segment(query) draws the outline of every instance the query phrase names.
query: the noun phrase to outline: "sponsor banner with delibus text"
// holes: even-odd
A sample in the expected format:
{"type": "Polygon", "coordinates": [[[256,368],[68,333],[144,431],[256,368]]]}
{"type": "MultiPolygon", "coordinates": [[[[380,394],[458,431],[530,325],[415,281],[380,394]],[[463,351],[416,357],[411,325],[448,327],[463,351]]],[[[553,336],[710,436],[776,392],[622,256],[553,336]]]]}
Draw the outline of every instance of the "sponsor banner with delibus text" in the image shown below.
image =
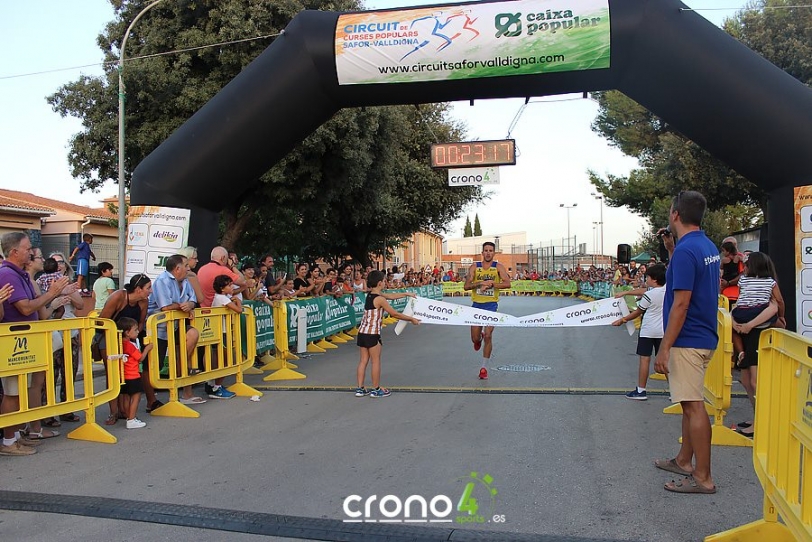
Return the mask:
{"type": "Polygon", "coordinates": [[[134,275],[142,273],[147,275],[153,280],[166,270],[165,265],[167,258],[177,253],[179,249],[187,245],[189,232],[190,209],[155,206],[131,206],[128,215],[125,281],[129,281],[134,275]]]}
{"type": "Polygon", "coordinates": [[[339,84],[399,83],[509,76],[610,68],[610,25],[608,0],[580,0],[576,2],[561,0],[516,0],[505,2],[481,2],[466,4],[344,14],[338,18],[335,41],[335,57],[339,84]]]}
{"type": "Polygon", "coordinates": [[[611,298],[571,306],[521,317],[478,309],[472,307],[418,297],[409,300],[412,315],[423,323],[444,325],[512,327],[570,327],[608,325],[614,321],[629,314],[628,308],[623,300],[611,298]]]}

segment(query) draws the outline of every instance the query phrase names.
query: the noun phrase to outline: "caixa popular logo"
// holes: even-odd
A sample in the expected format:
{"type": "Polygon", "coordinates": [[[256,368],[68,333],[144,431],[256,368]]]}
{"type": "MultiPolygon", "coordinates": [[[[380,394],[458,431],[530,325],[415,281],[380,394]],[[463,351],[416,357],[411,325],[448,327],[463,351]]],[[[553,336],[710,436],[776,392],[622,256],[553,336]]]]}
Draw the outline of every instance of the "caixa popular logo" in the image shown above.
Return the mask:
{"type": "Polygon", "coordinates": [[[416,494],[403,498],[392,494],[381,496],[375,495],[365,496],[354,494],[345,498],[343,502],[343,511],[347,518],[343,522],[358,523],[461,523],[505,523],[505,514],[496,514],[496,496],[498,492],[493,485],[493,478],[489,475],[472,472],[454,482],[457,487],[464,485],[455,507],[453,499],[441,493],[430,497],[416,494]]]}

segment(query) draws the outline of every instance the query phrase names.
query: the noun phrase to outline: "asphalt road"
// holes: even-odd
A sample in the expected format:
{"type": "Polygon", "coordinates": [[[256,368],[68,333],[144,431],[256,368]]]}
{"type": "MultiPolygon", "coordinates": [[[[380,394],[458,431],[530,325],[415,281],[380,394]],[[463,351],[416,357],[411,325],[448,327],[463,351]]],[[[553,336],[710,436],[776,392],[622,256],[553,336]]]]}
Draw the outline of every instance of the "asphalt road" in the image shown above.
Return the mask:
{"type": "MultiPolygon", "coordinates": [[[[384,330],[383,385],[394,390],[390,398],[356,398],[351,392],[359,352],[353,344],[297,361],[306,380],[271,382],[248,376],[247,382],[266,392],[258,404],[242,398],[201,404],[199,419],[156,418],[143,413],[147,428],[128,432],[120,421],[112,430],[120,442],[107,445],[57,438],[43,444],[38,455],[22,458],[0,457],[0,509],[30,497],[41,500],[36,512],[0,510],[0,538],[52,541],[70,540],[256,540],[259,536],[234,531],[265,533],[269,540],[301,539],[348,540],[595,540],[685,542],[760,519],[763,494],[754,472],[751,448],[713,447],[713,475],[720,491],[715,495],[677,495],[663,491],[663,484],[675,476],[653,468],[652,460],[676,454],[681,417],[661,414],[669,402],[665,393],[637,403],[621,396],[633,387],[637,371],[636,340],[620,328],[497,329],[489,381],[477,380],[481,352],[473,352],[467,327],[409,326],[399,338],[391,325],[384,330]],[[360,498],[349,507],[363,519],[387,519],[378,506],[387,497],[384,510],[392,512],[411,495],[436,500],[438,512],[444,512],[444,496],[455,508],[445,515],[412,509],[412,519],[452,519],[452,523],[345,523],[344,501],[351,494],[360,498]],[[459,501],[472,504],[476,498],[476,514],[457,512],[459,501]],[[456,517],[482,519],[483,523],[456,523],[456,517]],[[368,516],[362,504],[374,494],[368,516]]],[[[569,298],[512,297],[501,300],[500,310],[517,316],[579,303],[569,298]]],[[[727,425],[750,417],[748,400],[734,397],[727,425]]],[[[106,407],[98,408],[98,420],[106,418],[106,407]]],[[[660,382],[650,384],[651,390],[664,389],[660,382]]]]}

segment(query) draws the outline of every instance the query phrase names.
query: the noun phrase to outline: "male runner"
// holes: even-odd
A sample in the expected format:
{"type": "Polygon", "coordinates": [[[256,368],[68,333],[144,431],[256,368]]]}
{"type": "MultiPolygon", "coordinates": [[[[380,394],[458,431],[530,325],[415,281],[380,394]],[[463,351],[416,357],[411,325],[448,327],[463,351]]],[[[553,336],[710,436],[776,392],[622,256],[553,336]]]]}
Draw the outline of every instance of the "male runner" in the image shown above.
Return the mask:
{"type": "MultiPolygon", "coordinates": [[[[495,244],[491,242],[484,242],[482,250],[482,261],[471,265],[465,281],[464,289],[472,291],[471,296],[474,308],[496,312],[498,307],[499,289],[505,289],[510,287],[510,279],[505,267],[493,259],[495,254],[495,244]]],[[[475,351],[479,351],[484,340],[483,361],[479,375],[479,379],[488,379],[486,365],[490,358],[492,351],[492,335],[494,330],[494,326],[476,326],[471,326],[471,337],[475,351]]]]}

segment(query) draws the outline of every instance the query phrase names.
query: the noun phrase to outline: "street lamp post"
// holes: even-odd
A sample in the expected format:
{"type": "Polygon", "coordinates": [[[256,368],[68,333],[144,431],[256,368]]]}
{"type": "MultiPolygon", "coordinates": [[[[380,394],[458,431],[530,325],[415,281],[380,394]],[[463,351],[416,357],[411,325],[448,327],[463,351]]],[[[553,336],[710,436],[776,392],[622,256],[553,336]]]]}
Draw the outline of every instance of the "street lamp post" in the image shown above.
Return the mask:
{"type": "Polygon", "coordinates": [[[118,180],[119,184],[118,207],[119,267],[119,287],[123,286],[126,273],[126,201],[125,178],[125,128],[124,115],[126,90],[123,80],[123,75],[126,43],[134,25],[144,14],[163,0],[155,0],[138,13],[128,27],[123,38],[120,50],[120,58],[118,68],[118,91],[119,103],[118,118],[119,122],[118,145],[118,180]]]}
{"type": "Polygon", "coordinates": [[[597,242],[597,227],[599,223],[600,222],[594,222],[593,220],[593,252],[596,253],[598,249],[597,242]]]}
{"type": "Polygon", "coordinates": [[[604,225],[603,218],[603,203],[604,199],[603,196],[598,195],[595,193],[590,193],[596,199],[600,201],[600,220],[599,225],[600,223],[601,243],[601,257],[604,253],[603,232],[604,225]]]}
{"type": "Polygon", "coordinates": [[[567,212],[567,243],[568,253],[570,253],[571,258],[574,258],[572,252],[570,232],[570,209],[577,207],[577,203],[573,203],[572,205],[559,204],[561,208],[565,208],[567,212]]]}

